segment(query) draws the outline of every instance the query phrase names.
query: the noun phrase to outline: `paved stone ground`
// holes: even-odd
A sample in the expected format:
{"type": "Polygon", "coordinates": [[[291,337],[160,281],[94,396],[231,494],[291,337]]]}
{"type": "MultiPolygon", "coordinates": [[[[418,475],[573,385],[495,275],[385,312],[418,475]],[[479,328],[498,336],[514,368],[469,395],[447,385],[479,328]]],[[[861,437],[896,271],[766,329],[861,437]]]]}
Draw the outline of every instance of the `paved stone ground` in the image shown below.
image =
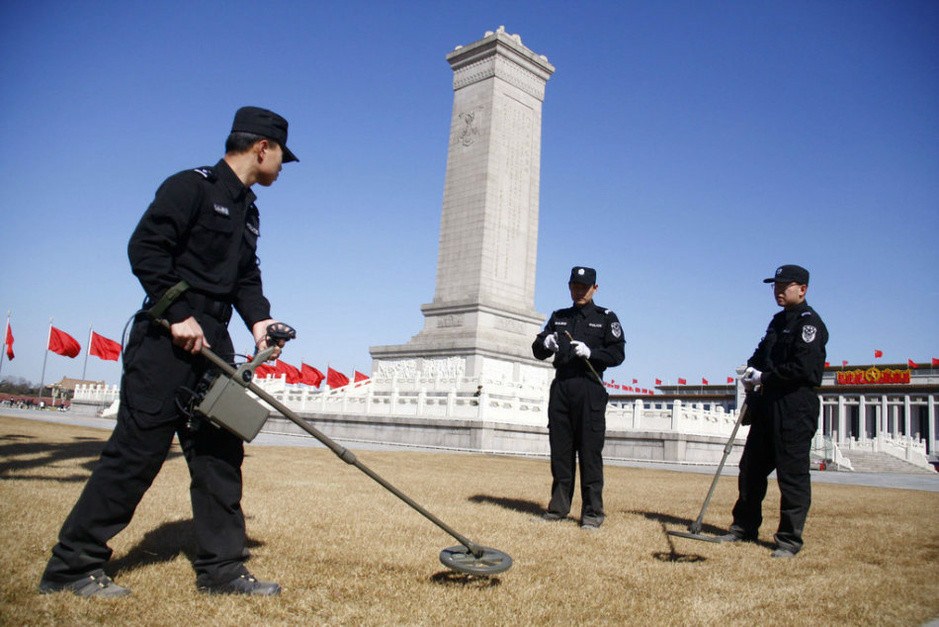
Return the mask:
{"type": "MultiPolygon", "coordinates": [[[[818,483],[845,484],[939,492],[939,472],[933,474],[869,473],[852,472],[818,471],[812,470],[812,481],[818,483]]],[[[4,407],[0,409],[0,415],[65,424],[69,424],[111,430],[115,424],[113,419],[73,415],[67,412],[13,409],[4,407]]],[[[606,464],[629,467],[646,468],[705,474],[715,474],[717,465],[702,465],[607,459],[606,464]]],[[[300,446],[323,447],[315,438],[304,435],[284,435],[261,433],[249,446],[300,446]]],[[[381,450],[441,451],[456,450],[360,441],[338,441],[342,445],[354,451],[381,450]]],[[[735,476],[739,473],[736,466],[726,465],[721,476],[735,476]]]]}

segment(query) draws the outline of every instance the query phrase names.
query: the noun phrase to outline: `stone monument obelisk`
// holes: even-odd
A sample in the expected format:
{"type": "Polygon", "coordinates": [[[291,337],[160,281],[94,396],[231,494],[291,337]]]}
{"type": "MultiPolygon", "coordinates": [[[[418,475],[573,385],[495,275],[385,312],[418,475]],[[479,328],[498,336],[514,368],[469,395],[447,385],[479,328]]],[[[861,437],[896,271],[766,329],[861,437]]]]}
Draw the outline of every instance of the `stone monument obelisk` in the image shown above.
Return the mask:
{"type": "Polygon", "coordinates": [[[555,70],[547,59],[524,46],[519,35],[509,35],[502,27],[470,45],[458,47],[446,57],[454,72],[454,94],[440,232],[435,294],[432,302],[422,306],[425,327],[406,344],[370,347],[374,377],[393,372],[405,376],[443,375],[478,379],[514,381],[544,379],[547,365],[532,358],[530,345],[545,317],[534,310],[534,301],[539,205],[541,118],[546,82],[555,70]]]}

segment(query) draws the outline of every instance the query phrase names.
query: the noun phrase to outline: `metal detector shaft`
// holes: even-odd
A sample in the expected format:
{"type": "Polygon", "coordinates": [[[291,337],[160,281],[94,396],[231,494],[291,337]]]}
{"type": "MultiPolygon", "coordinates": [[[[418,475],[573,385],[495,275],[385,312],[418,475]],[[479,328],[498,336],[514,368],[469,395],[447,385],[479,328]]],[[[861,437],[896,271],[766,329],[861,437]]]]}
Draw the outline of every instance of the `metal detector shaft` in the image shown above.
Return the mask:
{"type": "MultiPolygon", "coordinates": [[[[358,460],[354,453],[333,440],[301,419],[291,410],[253,382],[254,381],[243,382],[246,387],[284,416],[330,449],[343,461],[356,467],[425,517],[455,539],[477,557],[483,555],[483,549],[460,534],[358,460]]],[[[208,360],[230,378],[233,378],[236,372],[234,368],[209,349],[203,346],[200,351],[202,356],[208,360]]]]}
{"type": "Polygon", "coordinates": [[[700,512],[696,520],[690,525],[689,530],[692,534],[698,534],[701,532],[703,520],[713,494],[726,461],[732,449],[738,430],[747,411],[747,404],[745,400],[741,407],[736,421],[731,434],[724,448],[723,454],[700,512]]]}
{"type": "MultiPolygon", "coordinates": [[[[598,373],[588,358],[584,357],[583,360],[586,364],[591,372],[599,383],[603,386],[603,381],[601,376],[598,373]]],[[[572,336],[569,331],[563,331],[570,341],[574,341],[572,336]]]]}

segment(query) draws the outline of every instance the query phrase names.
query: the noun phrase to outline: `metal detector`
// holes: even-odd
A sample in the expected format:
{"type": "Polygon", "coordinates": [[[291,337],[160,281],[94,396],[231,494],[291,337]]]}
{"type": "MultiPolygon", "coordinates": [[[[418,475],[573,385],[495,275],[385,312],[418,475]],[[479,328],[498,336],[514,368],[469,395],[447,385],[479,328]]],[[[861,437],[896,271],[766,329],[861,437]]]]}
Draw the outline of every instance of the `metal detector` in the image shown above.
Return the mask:
{"type": "Polygon", "coordinates": [[[687,532],[674,530],[667,530],[667,534],[674,536],[703,541],[718,543],[722,542],[718,536],[701,534],[702,522],[725,463],[732,449],[736,435],[747,413],[747,404],[745,401],[741,406],[739,413],[731,434],[724,448],[723,455],[709,489],[697,519],[689,525],[687,532]]]}
{"type": "MultiPolygon", "coordinates": [[[[212,385],[196,409],[212,422],[229,430],[246,441],[253,439],[267,418],[268,413],[265,407],[261,417],[248,403],[259,405],[243,391],[248,389],[285,417],[326,446],[343,461],[357,468],[458,541],[460,545],[442,549],[439,558],[441,563],[450,569],[472,575],[489,576],[507,571],[513,564],[512,558],[504,552],[477,544],[464,537],[357,459],[353,453],[304,421],[290,409],[252,381],[255,367],[271,357],[275,348],[269,348],[257,355],[252,361],[235,368],[219,357],[204,345],[199,353],[223,373],[212,385]],[[234,421],[224,419],[225,414],[238,416],[234,421]]],[[[295,337],[294,331],[285,325],[271,325],[268,332],[272,340],[286,340],[295,337]]],[[[163,319],[159,323],[169,329],[169,324],[163,319]]]]}

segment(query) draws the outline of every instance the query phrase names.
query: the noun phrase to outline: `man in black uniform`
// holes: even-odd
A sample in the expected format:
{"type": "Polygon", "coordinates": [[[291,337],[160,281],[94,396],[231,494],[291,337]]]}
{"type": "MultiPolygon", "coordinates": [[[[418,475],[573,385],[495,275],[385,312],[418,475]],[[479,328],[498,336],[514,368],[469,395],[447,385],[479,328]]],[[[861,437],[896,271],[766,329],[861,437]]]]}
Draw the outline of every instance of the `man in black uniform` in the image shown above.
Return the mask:
{"type": "Polygon", "coordinates": [[[809,458],[811,442],[816,430],[819,411],[819,398],[814,388],[821,384],[825,361],[828,332],[821,318],[807,303],[805,297],[809,280],[809,271],[797,265],[783,265],[778,268],[774,276],[763,281],[772,284],[777,304],[784,309],[773,317],[762,340],[749,360],[742,381],[747,393],[748,412],[751,425],[739,467],[739,497],[733,509],[733,523],[728,533],[720,538],[725,541],[756,540],[762,520],[762,502],[767,492],[767,477],[775,468],[781,496],[779,526],[775,535],[776,547],[771,556],[782,558],[793,557],[803,547],[802,534],[811,501],[809,458]]]}
{"type": "Polygon", "coordinates": [[[574,306],[553,312],[542,332],[537,335],[532,345],[533,356],[542,360],[554,355],[555,378],[551,386],[548,413],[549,442],[551,451],[552,487],[551,500],[543,518],[552,521],[563,520],[569,513],[574,492],[575,463],[579,457],[582,506],[581,525],[586,529],[598,529],[605,517],[602,498],[603,480],[602,450],[605,442],[605,412],[608,396],[601,378],[604,369],[622,364],[624,358],[625,338],[616,314],[593,303],[593,297],[598,288],[595,269],[583,267],[573,267],[568,284],[574,306]]]}
{"type": "Polygon", "coordinates": [[[197,545],[195,566],[198,588],[206,592],[269,595],[280,593],[279,585],[256,580],[243,565],[247,558],[244,517],[241,509],[243,442],[227,431],[200,422],[191,426],[176,405],[184,399],[183,389],[194,390],[209,365],[199,354],[202,346],[212,347],[219,356],[235,358],[227,327],[233,308],[252,332],[259,351],[267,348],[267,329],[272,323],[270,304],[263,294],[256,249],[260,231],[253,184],[269,186],[277,179],[283,163],[298,160],[286,146],[288,121],[269,110],[246,106],[237,110],[224,157],[214,166],[185,171],[172,176],[163,183],[131,236],[128,251],[132,269],[148,295],[145,307],[168,305],[162,315],[170,324],[169,332],[152,322],[144,311],[137,312],[123,356],[124,364],[117,424],[79,499],[64,524],[38,588],[44,593],[67,590],[81,596],[117,597],[130,592],[112,581],[102,570],[112,552],[106,543],[129,524],[135,509],[164,462],[173,439],[177,435],[191,474],[190,492],[197,545]],[[172,287],[183,288],[190,286],[174,301],[164,297],[172,287]]]}

